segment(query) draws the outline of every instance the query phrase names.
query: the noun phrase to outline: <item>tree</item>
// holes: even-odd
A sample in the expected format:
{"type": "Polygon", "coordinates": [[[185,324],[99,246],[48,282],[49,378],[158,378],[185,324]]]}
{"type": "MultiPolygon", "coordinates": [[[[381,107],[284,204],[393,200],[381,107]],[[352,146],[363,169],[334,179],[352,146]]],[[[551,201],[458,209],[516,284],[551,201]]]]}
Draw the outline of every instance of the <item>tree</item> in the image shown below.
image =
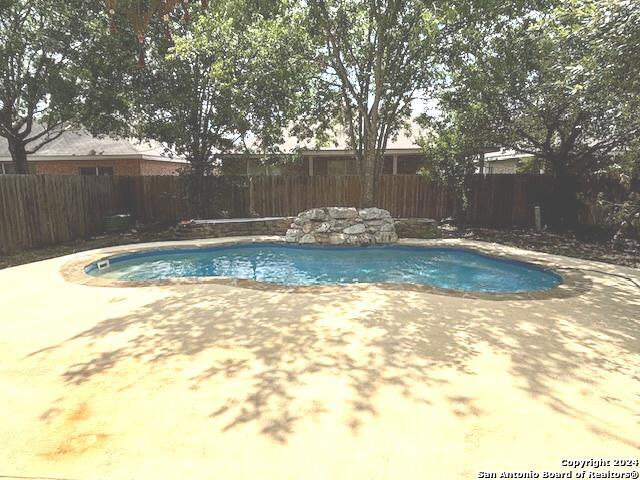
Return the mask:
{"type": "MultiPolygon", "coordinates": [[[[236,95],[220,57],[229,33],[220,25],[216,25],[216,34],[222,37],[206,51],[193,51],[185,46],[183,38],[192,33],[196,27],[192,21],[186,22],[181,18],[180,12],[173,12],[165,22],[161,16],[145,28],[145,49],[141,50],[139,64],[144,66],[132,73],[128,111],[125,116],[129,135],[145,140],[155,140],[164,144],[171,152],[186,158],[188,164],[182,172],[185,188],[191,206],[198,215],[204,214],[209,200],[204,176],[212,174],[214,155],[225,148],[232,142],[230,136],[235,130],[236,112],[231,109],[236,95]]],[[[134,37],[140,33],[129,31],[124,23],[117,35],[134,37]]],[[[104,130],[100,124],[95,131],[109,133],[110,125],[104,130]]],[[[192,10],[197,19],[201,12],[192,10]]]]}
{"type": "Polygon", "coordinates": [[[474,175],[483,169],[484,152],[489,134],[482,126],[482,122],[477,119],[483,117],[478,110],[479,106],[467,105],[463,113],[454,110],[443,112],[441,116],[437,118],[422,115],[420,121],[426,128],[427,134],[421,137],[418,141],[426,157],[430,160],[429,165],[420,169],[419,174],[431,180],[444,185],[455,195],[457,216],[463,214],[470,205],[470,192],[474,175]]]}
{"type": "Polygon", "coordinates": [[[43,146],[59,137],[77,118],[88,97],[86,69],[97,61],[108,57],[95,57],[96,45],[105,29],[101,23],[102,9],[100,3],[81,0],[0,0],[0,135],[7,140],[14,164],[16,173],[27,173],[27,155],[36,152],[43,146]]]}
{"type": "Polygon", "coordinates": [[[374,205],[377,182],[382,170],[383,157],[388,139],[396,135],[410,117],[414,101],[426,94],[438,72],[434,67],[435,41],[438,35],[438,23],[434,9],[427,9],[424,2],[408,0],[313,0],[308,3],[308,28],[314,33],[317,44],[318,79],[312,91],[320,100],[316,104],[319,108],[312,110],[316,124],[327,126],[333,118],[346,134],[349,146],[353,149],[362,181],[362,206],[374,205]]]}
{"type": "Polygon", "coordinates": [[[534,155],[542,161],[547,171],[556,178],[557,200],[561,221],[568,223],[574,215],[575,198],[571,176],[583,176],[607,170],[617,161],[615,153],[625,148],[640,132],[638,92],[616,74],[603,73],[606,61],[611,72],[620,72],[619,58],[607,50],[606,31],[612,28],[606,21],[599,32],[584,36],[584,26],[591,23],[600,24],[594,17],[593,2],[585,0],[579,9],[574,2],[521,13],[517,16],[480,23],[476,30],[482,34],[471,45],[466,37],[456,40],[465,47],[453,61],[449,62],[451,84],[441,97],[443,108],[464,115],[470,105],[477,105],[480,115],[474,115],[477,127],[489,128],[487,140],[501,146],[534,155]]]}
{"type": "Polygon", "coordinates": [[[463,109],[464,104],[475,103],[481,104],[485,114],[480,120],[490,126],[497,143],[520,152],[533,154],[543,160],[548,171],[561,180],[570,174],[585,175],[606,167],[611,158],[608,154],[630,142],[639,131],[640,123],[637,119],[638,94],[621,89],[619,82],[602,78],[599,61],[600,48],[595,41],[588,41],[576,34],[582,26],[577,13],[560,7],[538,15],[503,24],[485,37],[482,43],[469,59],[456,65],[454,89],[446,95],[445,105],[463,109]]]}
{"type": "MultiPolygon", "coordinates": [[[[122,64],[112,74],[102,78],[101,92],[105,92],[101,105],[120,98],[122,108],[95,118],[90,115],[83,116],[83,122],[95,134],[117,134],[157,140],[189,162],[183,173],[190,202],[197,214],[205,214],[209,203],[206,176],[213,174],[218,156],[243,148],[249,136],[253,146],[267,151],[282,141],[282,131],[292,121],[294,99],[303,93],[309,54],[303,47],[309,44],[304,29],[297,28],[295,15],[279,15],[280,8],[285,8],[278,2],[262,2],[258,11],[252,2],[244,3],[240,0],[229,0],[190,6],[190,20],[186,22],[181,8],[162,16],[151,17],[144,28],[142,68],[131,69],[128,64],[122,64]]],[[[117,18],[119,27],[112,34],[124,45],[141,36],[134,23],[117,18]]]]}
{"type": "Polygon", "coordinates": [[[636,2],[629,0],[575,0],[570,8],[565,7],[564,15],[570,18],[580,26],[570,32],[578,40],[589,43],[593,46],[594,62],[598,67],[597,71],[592,71],[592,81],[604,78],[606,82],[618,83],[619,87],[631,92],[640,93],[640,62],[632,60],[640,58],[640,10],[636,2]]]}
{"type": "Polygon", "coordinates": [[[209,80],[223,89],[214,102],[214,107],[219,111],[216,125],[226,126],[226,152],[233,146],[227,140],[232,137],[236,146],[247,149],[247,139],[256,151],[277,153],[284,131],[295,117],[301,97],[306,94],[305,90],[313,69],[312,53],[307,32],[301,25],[302,18],[296,8],[278,0],[261,2],[258,10],[254,3],[240,0],[229,0],[225,2],[219,2],[199,17],[191,34],[178,39],[173,60],[190,63],[194,58],[203,58],[210,62],[209,80]]]}

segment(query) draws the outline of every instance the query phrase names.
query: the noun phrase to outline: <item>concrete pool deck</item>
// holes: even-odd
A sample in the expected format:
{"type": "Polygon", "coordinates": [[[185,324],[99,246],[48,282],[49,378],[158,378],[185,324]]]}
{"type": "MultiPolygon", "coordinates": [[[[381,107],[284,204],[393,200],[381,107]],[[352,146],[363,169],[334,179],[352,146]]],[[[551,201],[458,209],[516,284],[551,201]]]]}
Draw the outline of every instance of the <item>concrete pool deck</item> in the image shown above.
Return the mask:
{"type": "MultiPolygon", "coordinates": [[[[477,478],[480,471],[564,471],[559,463],[565,458],[639,458],[640,434],[640,270],[469,241],[439,240],[419,244],[464,246],[556,265],[561,275],[577,271],[588,280],[588,288],[564,298],[502,300],[458,297],[408,289],[361,285],[295,292],[284,289],[260,289],[216,283],[97,287],[66,281],[59,270],[70,263],[146,247],[141,245],[108,248],[0,270],[0,477],[43,477],[63,479],[198,478],[269,479],[448,479],[477,478]]],[[[213,245],[226,239],[180,242],[184,245],[213,245]]],[[[163,242],[152,246],[174,246],[177,242],[163,242]]]]}

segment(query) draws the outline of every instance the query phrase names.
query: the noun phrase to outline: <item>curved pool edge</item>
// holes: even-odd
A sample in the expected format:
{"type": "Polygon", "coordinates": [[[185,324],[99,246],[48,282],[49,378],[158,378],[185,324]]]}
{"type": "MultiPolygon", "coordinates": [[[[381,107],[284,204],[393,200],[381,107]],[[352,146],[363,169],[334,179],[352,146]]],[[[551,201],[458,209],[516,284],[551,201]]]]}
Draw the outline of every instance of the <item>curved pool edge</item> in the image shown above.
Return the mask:
{"type": "Polygon", "coordinates": [[[549,290],[511,293],[471,292],[441,288],[423,284],[401,283],[369,283],[326,285],[295,286],[228,277],[183,277],[168,279],[144,281],[130,281],[110,279],[91,275],[86,272],[87,267],[100,260],[138,253],[157,252],[165,250],[223,247],[255,243],[284,243],[284,237],[274,236],[251,236],[247,237],[226,237],[202,240],[188,240],[124,245],[79,253],[76,258],[64,264],[60,269],[60,273],[67,282],[96,287],[134,288],[206,284],[224,285],[255,290],[294,293],[307,293],[322,294],[349,291],[359,291],[372,287],[387,290],[412,291],[472,299],[495,300],[543,300],[557,298],[568,298],[583,294],[591,288],[591,281],[580,272],[573,269],[565,269],[558,263],[537,258],[533,259],[528,255],[537,253],[519,249],[523,254],[501,251],[501,245],[475,241],[452,242],[448,240],[401,239],[396,245],[400,246],[430,248],[451,248],[467,250],[471,252],[505,260],[527,264],[554,273],[562,278],[562,283],[549,290]]]}

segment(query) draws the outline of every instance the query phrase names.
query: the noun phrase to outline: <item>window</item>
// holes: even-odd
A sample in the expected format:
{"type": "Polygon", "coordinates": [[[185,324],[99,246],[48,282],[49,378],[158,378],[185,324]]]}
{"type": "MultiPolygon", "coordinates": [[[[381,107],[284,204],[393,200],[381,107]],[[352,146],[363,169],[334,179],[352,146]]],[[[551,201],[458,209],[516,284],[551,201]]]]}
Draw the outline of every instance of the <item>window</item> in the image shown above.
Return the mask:
{"type": "Polygon", "coordinates": [[[352,175],[357,174],[357,164],[354,157],[327,157],[321,156],[319,157],[313,157],[313,176],[319,176],[328,175],[335,176],[352,175]]]}
{"type": "Polygon", "coordinates": [[[268,165],[267,168],[267,175],[272,176],[279,176],[283,175],[284,170],[282,165],[268,165]]]}
{"type": "Polygon", "coordinates": [[[345,175],[346,171],[346,164],[344,159],[327,159],[327,169],[328,175],[345,175]]]}
{"type": "Polygon", "coordinates": [[[416,157],[399,157],[397,163],[397,173],[400,174],[412,174],[410,175],[416,174],[420,166],[420,159],[416,157]]]}
{"type": "Polygon", "coordinates": [[[113,176],[114,172],[113,167],[82,167],[79,169],[80,175],[91,176],[113,176]]]}
{"type": "Polygon", "coordinates": [[[313,160],[313,174],[314,176],[323,175],[327,175],[328,169],[327,159],[325,158],[319,157],[315,157],[313,160]]]}
{"type": "Polygon", "coordinates": [[[382,174],[393,174],[393,157],[388,156],[384,156],[383,159],[382,174]]]}
{"type": "Polygon", "coordinates": [[[357,161],[355,157],[350,157],[346,159],[345,160],[346,170],[346,174],[349,175],[357,175],[358,173],[358,166],[357,161]]]}
{"type": "Polygon", "coordinates": [[[15,172],[15,168],[13,164],[11,163],[1,163],[0,166],[0,174],[8,175],[9,174],[14,174],[15,172]]]}
{"type": "Polygon", "coordinates": [[[248,159],[247,164],[247,175],[252,176],[262,176],[267,174],[267,170],[266,166],[260,160],[248,159]]]}
{"type": "Polygon", "coordinates": [[[330,175],[335,176],[352,175],[357,174],[357,164],[354,157],[315,157],[313,165],[313,171],[314,175],[330,175]]]}

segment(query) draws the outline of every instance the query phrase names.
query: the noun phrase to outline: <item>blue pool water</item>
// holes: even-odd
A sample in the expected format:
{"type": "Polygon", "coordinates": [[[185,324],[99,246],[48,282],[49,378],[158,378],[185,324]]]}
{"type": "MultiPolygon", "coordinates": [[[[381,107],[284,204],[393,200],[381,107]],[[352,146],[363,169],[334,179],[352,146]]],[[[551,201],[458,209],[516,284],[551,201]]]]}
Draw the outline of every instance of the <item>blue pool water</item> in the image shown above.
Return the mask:
{"type": "Polygon", "coordinates": [[[465,250],[450,248],[428,248],[397,246],[359,247],[308,247],[261,243],[223,247],[166,250],[132,254],[111,258],[109,267],[99,270],[94,263],[86,268],[86,272],[92,275],[128,281],[146,281],[179,277],[206,276],[221,276],[256,280],[262,282],[291,285],[316,285],[362,283],[399,283],[422,284],[448,289],[473,292],[519,292],[548,290],[562,283],[561,277],[554,273],[526,263],[499,259],[465,250]]]}

